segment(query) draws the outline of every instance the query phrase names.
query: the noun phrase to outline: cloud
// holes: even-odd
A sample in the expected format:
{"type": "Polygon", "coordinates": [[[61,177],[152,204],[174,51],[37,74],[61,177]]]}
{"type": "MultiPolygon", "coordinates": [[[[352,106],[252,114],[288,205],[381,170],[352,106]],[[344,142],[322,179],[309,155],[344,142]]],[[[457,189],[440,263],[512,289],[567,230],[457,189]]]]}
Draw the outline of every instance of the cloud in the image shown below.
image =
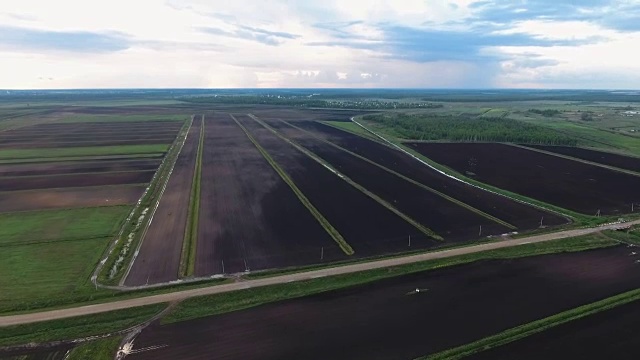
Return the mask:
{"type": "Polygon", "coordinates": [[[210,34],[226,37],[255,41],[267,45],[273,46],[280,45],[285,40],[297,39],[301,36],[284,32],[273,31],[242,25],[232,25],[234,29],[226,30],[215,27],[199,27],[197,30],[210,34]]]}
{"type": "Polygon", "coordinates": [[[33,50],[40,51],[54,50],[61,51],[89,53],[95,53],[112,52],[124,50],[129,47],[129,39],[121,34],[115,33],[101,33],[82,31],[52,31],[24,28],[5,26],[0,26],[0,47],[11,49],[33,50]]]}
{"type": "Polygon", "coordinates": [[[236,0],[229,2],[201,0],[115,0],[96,2],[81,0],[5,0],[0,3],[0,74],[4,87],[124,87],[128,86],[203,87],[255,86],[260,87],[528,87],[581,86],[640,87],[640,65],[633,55],[640,44],[640,3],[634,0],[455,0],[439,1],[417,0],[371,0],[364,6],[357,1],[327,0],[321,2],[278,0],[236,0]]]}

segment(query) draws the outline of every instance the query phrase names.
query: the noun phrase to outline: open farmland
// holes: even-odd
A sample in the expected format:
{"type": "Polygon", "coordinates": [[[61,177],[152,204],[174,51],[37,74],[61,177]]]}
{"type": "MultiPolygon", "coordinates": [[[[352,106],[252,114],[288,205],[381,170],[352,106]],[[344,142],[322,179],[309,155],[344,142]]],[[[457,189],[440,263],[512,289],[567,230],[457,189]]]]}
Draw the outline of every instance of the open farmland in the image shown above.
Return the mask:
{"type": "Polygon", "coordinates": [[[118,123],[74,123],[70,124],[52,123],[41,124],[0,132],[0,150],[9,148],[16,149],[72,147],[107,146],[128,145],[142,145],[172,143],[183,122],[176,122],[162,121],[164,122],[118,123]]]}
{"type": "Polygon", "coordinates": [[[136,340],[135,348],[163,345],[161,349],[141,352],[131,355],[131,359],[287,359],[291,358],[312,359],[411,359],[467,343],[537,319],[637,288],[640,283],[640,275],[627,247],[618,246],[604,249],[504,260],[489,260],[386,279],[354,287],[264,305],[220,315],[147,328],[136,340]],[[417,288],[421,289],[420,293],[411,293],[417,288]]]}
{"type": "Polygon", "coordinates": [[[504,144],[480,143],[407,143],[413,148],[430,159],[484,183],[561,207],[594,216],[600,209],[601,215],[631,213],[631,203],[637,202],[640,197],[640,177],[635,176],[580,162],[504,144]]]}
{"type": "Polygon", "coordinates": [[[436,194],[339,149],[333,147],[300,130],[292,128],[287,135],[294,137],[298,143],[321,158],[354,181],[386,201],[408,216],[448,241],[464,241],[481,238],[486,236],[506,233],[511,231],[511,229],[462,206],[448,200],[436,194]]]}
{"type": "Polygon", "coordinates": [[[0,178],[0,191],[25,190],[51,188],[92,186],[134,184],[139,184],[148,183],[154,175],[155,170],[146,171],[108,172],[84,174],[61,174],[55,175],[33,176],[4,177],[0,178]]]}
{"type": "Polygon", "coordinates": [[[95,187],[63,188],[42,189],[38,190],[20,191],[0,192],[0,212],[10,212],[25,211],[45,209],[79,208],[99,206],[120,205],[129,205],[134,204],[139,200],[145,189],[145,185],[117,185],[119,186],[95,187]]]}
{"type": "MultiPolygon", "coordinates": [[[[540,221],[543,220],[543,224],[549,226],[565,224],[568,220],[560,216],[512,200],[506,197],[493,194],[454,180],[418,162],[397,150],[376,142],[335,128],[318,122],[298,122],[290,124],[300,127],[318,137],[322,138],[385,167],[477,209],[517,227],[520,230],[534,229],[540,226],[540,221]]],[[[280,121],[275,120],[268,123],[284,133],[293,136],[301,136],[301,132],[294,130],[288,125],[280,121]]]]}
{"type": "Polygon", "coordinates": [[[199,276],[278,267],[304,263],[311,257],[319,260],[324,246],[329,256],[331,248],[338,248],[329,235],[296,196],[289,186],[271,166],[243,131],[228,114],[217,112],[205,118],[205,131],[202,166],[201,194],[196,253],[195,274],[199,276]],[[313,249],[313,254],[308,253],[308,249],[313,249]]]}
{"type": "Polygon", "coordinates": [[[137,256],[125,281],[125,285],[140,285],[167,282],[177,279],[179,266],[187,219],[187,210],[189,206],[191,185],[195,167],[202,121],[201,116],[194,118],[186,139],[174,166],[168,182],[157,208],[150,213],[151,221],[145,233],[137,256]]]}
{"type": "Polygon", "coordinates": [[[161,159],[126,159],[120,160],[107,159],[103,160],[89,160],[70,162],[53,162],[33,163],[6,165],[0,165],[0,176],[4,177],[21,176],[49,175],[66,174],[104,172],[156,170],[161,163],[161,159]]]}
{"type": "Polygon", "coordinates": [[[602,359],[633,360],[638,358],[638,349],[640,345],[640,338],[637,334],[640,330],[640,301],[635,301],[595,314],[589,315],[583,318],[571,321],[496,348],[470,356],[469,359],[480,360],[484,359],[488,360],[513,359],[513,354],[518,354],[517,359],[532,359],[530,360],[557,358],[574,359],[586,359],[597,358],[602,359]]]}
{"type": "MultiPolygon", "coordinates": [[[[237,116],[238,120],[248,129],[256,139],[291,178],[298,187],[345,239],[354,250],[356,256],[368,256],[436,246],[439,243],[431,238],[391,211],[339,177],[321,164],[310,158],[257,122],[247,116],[237,116]],[[408,236],[413,237],[412,247],[408,247],[408,236]]],[[[317,245],[305,244],[309,247],[307,261],[314,262],[319,261],[317,245]]],[[[341,256],[340,250],[336,247],[334,252],[341,256]]]]}
{"type": "Polygon", "coordinates": [[[525,145],[528,147],[569,156],[580,159],[602,164],[633,171],[640,172],[640,158],[594,150],[575,147],[553,146],[531,145],[525,145]]]}

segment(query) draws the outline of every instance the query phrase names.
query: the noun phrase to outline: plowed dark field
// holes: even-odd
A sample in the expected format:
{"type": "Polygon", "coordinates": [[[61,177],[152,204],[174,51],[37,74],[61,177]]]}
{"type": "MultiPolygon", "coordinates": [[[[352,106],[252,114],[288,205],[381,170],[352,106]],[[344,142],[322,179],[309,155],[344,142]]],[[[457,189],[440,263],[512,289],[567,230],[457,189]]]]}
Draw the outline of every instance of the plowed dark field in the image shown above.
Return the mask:
{"type": "Polygon", "coordinates": [[[137,186],[127,185],[120,186],[98,187],[62,188],[26,191],[0,192],[0,212],[6,212],[40,210],[62,208],[73,208],[99,206],[134,204],[139,200],[146,186],[141,185],[137,186]]]}
{"type": "Polygon", "coordinates": [[[63,174],[87,173],[100,172],[129,171],[157,170],[161,162],[161,159],[138,159],[130,160],[125,159],[121,160],[92,160],[86,161],[64,162],[36,163],[8,165],[0,165],[0,176],[4,177],[15,176],[52,175],[63,174]]]}
{"type": "Polygon", "coordinates": [[[153,169],[149,171],[125,172],[111,172],[84,174],[69,174],[38,176],[16,177],[0,177],[0,191],[28,190],[35,189],[70,187],[97,186],[131,184],[148,183],[152,178],[155,172],[153,169]]]}
{"type": "Polygon", "coordinates": [[[525,323],[636,288],[640,285],[640,273],[627,247],[618,247],[575,253],[567,253],[515,259],[485,261],[387,279],[360,286],[260,306],[231,313],[145,329],[136,340],[136,349],[162,345],[159,349],[131,354],[132,359],[411,359],[468,343],[525,323]],[[417,288],[421,289],[421,293],[409,295],[417,288]]]}
{"type": "MultiPolygon", "coordinates": [[[[434,241],[398,216],[337,176],[320,164],[302,153],[247,116],[238,115],[237,119],[249,130],[256,139],[292,179],[310,201],[341,234],[354,249],[357,256],[374,255],[435,246],[439,243],[434,241]],[[412,247],[408,247],[408,235],[413,237],[412,247]]],[[[318,260],[316,247],[312,253],[314,262],[318,260]]]]}
{"type": "Polygon", "coordinates": [[[170,143],[174,141],[183,122],[156,122],[102,123],[98,122],[90,123],[75,123],[71,124],[59,123],[49,123],[20,128],[8,131],[0,132],[0,148],[36,148],[59,147],[98,146],[120,145],[170,143]]]}
{"type": "Polygon", "coordinates": [[[194,172],[201,127],[201,118],[195,117],[181,151],[177,159],[163,195],[142,242],[139,253],[126,279],[125,284],[131,286],[167,282],[177,279],[187,218],[194,172]]]}
{"type": "Polygon", "coordinates": [[[534,360],[543,359],[600,359],[633,360],[638,359],[640,346],[640,300],[560,325],[509,344],[471,356],[469,359],[486,360],[512,359],[516,357],[523,360],[528,359],[534,360]]]}
{"type": "MultiPolygon", "coordinates": [[[[524,204],[513,201],[505,197],[493,194],[451,179],[420,163],[401,152],[371,140],[316,122],[299,122],[294,125],[301,127],[317,136],[325,139],[394,171],[421,183],[495,217],[515,226],[522,231],[539,227],[541,219],[546,226],[563,224],[569,222],[565,218],[524,204]]],[[[276,120],[268,123],[291,136],[299,136],[301,132],[292,130],[290,126],[276,120]]]]}
{"type": "Polygon", "coordinates": [[[492,235],[510,232],[510,229],[407,181],[396,176],[348,153],[335,148],[321,141],[302,131],[293,128],[287,132],[290,136],[294,136],[297,142],[326,161],[347,176],[365,188],[388,202],[404,213],[449,241],[464,241],[492,235]],[[482,225],[482,233],[479,232],[482,225]]]}
{"type": "Polygon", "coordinates": [[[593,162],[638,172],[640,172],[640,158],[638,158],[600,151],[575,147],[555,146],[531,145],[526,145],[529,147],[543,150],[593,162]]]}
{"type": "Polygon", "coordinates": [[[613,214],[630,213],[632,203],[640,199],[640,177],[618,172],[587,164],[504,144],[476,143],[407,143],[413,148],[430,159],[485,183],[561,207],[593,216],[599,210],[604,214],[613,214]]]}
{"type": "Polygon", "coordinates": [[[202,169],[201,200],[196,257],[196,275],[201,276],[223,273],[231,273],[257,269],[273,268],[309,262],[309,258],[319,262],[322,248],[326,248],[327,256],[339,254],[334,242],[281,178],[263,157],[238,125],[225,113],[217,113],[205,119],[205,134],[202,169]]]}

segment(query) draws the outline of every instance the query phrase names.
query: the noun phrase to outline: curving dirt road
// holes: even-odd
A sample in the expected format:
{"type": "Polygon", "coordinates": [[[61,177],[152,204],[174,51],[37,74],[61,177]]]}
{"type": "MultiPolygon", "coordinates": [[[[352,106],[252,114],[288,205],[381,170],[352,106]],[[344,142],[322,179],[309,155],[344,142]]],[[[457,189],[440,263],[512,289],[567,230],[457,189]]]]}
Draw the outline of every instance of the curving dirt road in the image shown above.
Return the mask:
{"type": "Polygon", "coordinates": [[[338,275],[394,266],[473,253],[502,248],[579,236],[598,232],[603,230],[624,228],[640,223],[640,219],[630,222],[613,224],[591,228],[568,230],[552,233],[532,236],[513,240],[505,240],[465,247],[381,260],[284,275],[261,279],[251,280],[241,282],[180,291],[106,303],[33,313],[0,317],[0,327],[93,314],[134,307],[169,302],[178,301],[197,296],[216,294],[244,289],[305,280],[328,276],[338,275]]]}

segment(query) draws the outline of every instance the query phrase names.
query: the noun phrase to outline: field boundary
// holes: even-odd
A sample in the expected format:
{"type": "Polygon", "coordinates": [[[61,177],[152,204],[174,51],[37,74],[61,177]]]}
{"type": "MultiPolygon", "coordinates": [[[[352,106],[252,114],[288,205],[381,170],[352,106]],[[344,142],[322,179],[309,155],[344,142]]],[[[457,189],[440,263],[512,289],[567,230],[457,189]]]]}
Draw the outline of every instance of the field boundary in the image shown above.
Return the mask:
{"type": "Polygon", "coordinates": [[[517,202],[559,215],[567,219],[570,223],[577,219],[583,219],[592,218],[587,215],[577,213],[552,205],[498,188],[493,187],[483,183],[469,179],[449,168],[436,163],[421,154],[418,153],[401,143],[397,144],[368,128],[356,120],[352,117],[352,121],[381,139],[389,146],[399,150],[423,164],[444,175],[450,178],[476,188],[501,196],[505,197],[517,202]]]}
{"type": "Polygon", "coordinates": [[[517,230],[517,227],[507,222],[486,213],[474,207],[452,197],[434,189],[417,181],[399,173],[358,154],[344,148],[330,141],[317,136],[312,133],[294,125],[284,120],[278,119],[282,122],[292,127],[309,134],[311,136],[338,149],[358,158],[371,164],[417,186],[418,186],[425,190],[433,193],[449,201],[467,209],[489,220],[493,221],[513,230],[517,230]]]}
{"type": "MultiPolygon", "coordinates": [[[[142,235],[136,234],[137,230],[132,223],[136,216],[140,219],[143,213],[142,209],[158,189],[158,183],[164,180],[164,183],[156,202],[156,209],[161,198],[162,193],[166,187],[175,163],[185,141],[193,120],[193,116],[190,122],[185,121],[185,123],[179,132],[175,142],[170,147],[149,184],[123,224],[121,229],[105,252],[103,257],[97,265],[91,278],[91,282],[97,287],[113,288],[115,287],[103,284],[98,279],[110,281],[116,278],[120,270],[116,269],[116,275],[110,278],[108,274],[104,274],[103,269],[108,268],[115,267],[118,260],[115,256],[111,256],[117,251],[119,254],[126,245],[123,236],[127,231],[131,231],[131,234],[137,239],[131,239],[138,243],[136,253],[138,252],[147,228],[151,221],[150,217],[143,218],[146,222],[142,235]]],[[[120,278],[122,283],[128,274],[135,259],[135,254],[130,255],[132,251],[127,251],[122,257],[121,263],[125,263],[126,257],[132,257],[127,268],[125,274],[120,278]]]]}
{"type": "Polygon", "coordinates": [[[257,117],[251,113],[247,115],[264,127],[308,157],[322,165],[341,179],[347,182],[347,183],[366,195],[404,220],[429,237],[439,241],[443,241],[443,238],[435,232],[421,224],[409,216],[405,214],[388,202],[365,188],[336,169],[331,165],[312,152],[303,147],[292,140],[287,138],[257,117]]]}
{"type": "Polygon", "coordinates": [[[345,254],[350,255],[354,254],[354,250],[343,237],[313,205],[303,193],[295,184],[291,178],[280,167],[268,153],[253,137],[249,132],[233,115],[229,114],[235,123],[239,126],[265,159],[292,190],[298,198],[316,219],[327,232],[334,240],[345,254]]]}
{"type": "Polygon", "coordinates": [[[607,230],[624,229],[636,224],[640,224],[640,219],[632,222],[581,229],[567,230],[554,233],[534,236],[518,239],[509,239],[443,250],[434,251],[346,265],[270,277],[189,289],[150,295],[115,301],[94,303],[90,305],[85,304],[69,308],[64,308],[12,315],[0,316],[0,327],[28,323],[101,313],[109,311],[191,298],[271,285],[302,281],[327,280],[322,278],[361,272],[370,270],[383,269],[387,275],[389,268],[394,269],[401,266],[439,259],[484,252],[488,250],[504,249],[522,246],[533,246],[537,244],[561,239],[574,238],[607,230]]]}
{"type": "Polygon", "coordinates": [[[190,199],[187,217],[187,224],[186,224],[179,270],[179,278],[192,276],[195,270],[195,262],[197,241],[200,201],[201,176],[204,138],[205,130],[204,115],[202,115],[198,147],[194,172],[190,195],[190,199]]]}
{"type": "MultiPolygon", "coordinates": [[[[540,149],[529,147],[525,144],[522,145],[514,143],[504,143],[504,144],[520,148],[531,151],[537,152],[548,155],[554,156],[568,160],[579,162],[589,165],[604,168],[608,170],[619,172],[634,176],[640,176],[640,173],[610,165],[594,162],[587,160],[574,157],[567,155],[556,153],[540,149]]],[[[599,149],[593,151],[608,153],[599,149]]],[[[624,155],[623,156],[631,157],[633,156],[624,155]]],[[[619,154],[610,153],[616,155],[621,155],[619,154]]],[[[575,147],[579,149],[582,147],[575,147]]]]}
{"type": "Polygon", "coordinates": [[[624,304],[640,299],[640,289],[636,289],[595,302],[577,307],[548,317],[515,327],[494,335],[479,340],[474,342],[431,355],[419,357],[418,360],[439,360],[460,359],[470,355],[504,345],[568,322],[611,309],[624,304]]]}

